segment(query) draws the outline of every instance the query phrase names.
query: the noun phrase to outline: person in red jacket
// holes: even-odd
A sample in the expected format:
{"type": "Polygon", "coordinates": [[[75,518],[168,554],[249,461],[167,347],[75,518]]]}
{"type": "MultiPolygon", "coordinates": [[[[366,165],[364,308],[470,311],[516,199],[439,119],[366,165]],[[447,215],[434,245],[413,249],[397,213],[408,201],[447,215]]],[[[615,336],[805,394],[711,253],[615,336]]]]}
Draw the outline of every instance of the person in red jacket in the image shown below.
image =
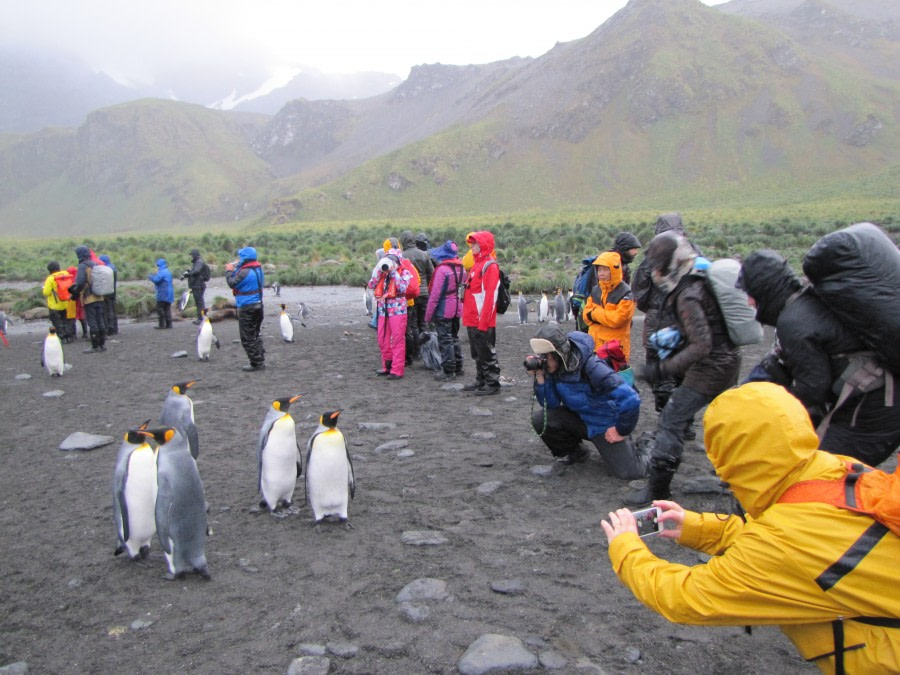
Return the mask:
{"type": "Polygon", "coordinates": [[[474,391],[477,396],[493,395],[500,392],[500,367],[495,348],[496,338],[496,301],[500,277],[499,268],[494,255],[494,235],[487,231],[479,231],[468,234],[467,241],[471,247],[474,262],[468,274],[463,302],[463,324],[467,329],[471,354],[476,364],[476,376],[475,381],[462,387],[464,391],[474,391]]]}

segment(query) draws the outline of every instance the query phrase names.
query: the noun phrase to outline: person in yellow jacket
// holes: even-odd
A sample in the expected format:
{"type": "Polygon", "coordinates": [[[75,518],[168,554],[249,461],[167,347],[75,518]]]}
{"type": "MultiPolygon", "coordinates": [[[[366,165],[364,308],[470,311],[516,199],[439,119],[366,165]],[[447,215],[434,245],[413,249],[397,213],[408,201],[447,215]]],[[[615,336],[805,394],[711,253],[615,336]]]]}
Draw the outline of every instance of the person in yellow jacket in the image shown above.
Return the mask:
{"type": "Polygon", "coordinates": [[[623,279],[622,264],[620,254],[612,250],[600,254],[593,262],[598,282],[587,299],[582,314],[583,319],[588,327],[588,332],[598,347],[611,340],[618,340],[627,360],[630,360],[630,340],[631,326],[636,307],[630,287],[623,279]]]}
{"type": "MultiPolygon", "coordinates": [[[[67,299],[60,299],[59,278],[68,279],[69,275],[67,271],[61,271],[60,264],[56,261],[50,261],[47,266],[49,274],[46,278],[43,286],[42,293],[46,300],[49,312],[49,318],[58,336],[62,342],[67,343],[75,338],[69,334],[69,323],[67,319],[67,299]]],[[[68,293],[64,293],[65,298],[68,298],[68,293]]]]}
{"type": "Polygon", "coordinates": [[[670,563],[655,556],[638,536],[633,515],[626,509],[617,510],[601,523],[609,541],[609,554],[614,571],[640,601],[672,622],[702,625],[778,625],[804,657],[825,672],[870,673],[900,672],[900,595],[897,591],[897,562],[900,558],[900,538],[872,518],[826,503],[778,503],[786,488],[801,481],[840,479],[845,473],[844,457],[818,450],[818,439],[803,405],[782,387],[768,382],[755,382],[724,392],[711,403],[704,419],[706,451],[721,480],[727,483],[748,516],[745,523],[740,517],[686,511],[673,501],[656,501],[667,528],[660,536],[676,539],[679,544],[715,556],[705,564],[690,566],[670,563]]]}

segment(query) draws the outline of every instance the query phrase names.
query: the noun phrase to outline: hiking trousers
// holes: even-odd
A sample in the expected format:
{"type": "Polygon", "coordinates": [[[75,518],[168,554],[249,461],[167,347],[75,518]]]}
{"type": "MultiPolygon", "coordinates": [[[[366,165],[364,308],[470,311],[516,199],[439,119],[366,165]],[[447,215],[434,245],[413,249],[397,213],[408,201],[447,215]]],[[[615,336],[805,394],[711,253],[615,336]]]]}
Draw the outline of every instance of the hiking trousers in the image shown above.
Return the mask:
{"type": "Polygon", "coordinates": [[[500,366],[495,348],[496,330],[493,326],[486,331],[481,331],[474,327],[467,327],[471,356],[475,359],[476,369],[475,381],[480,386],[491,388],[500,388],[500,366]]]}
{"type": "Polygon", "coordinates": [[[264,364],[264,348],[260,333],[261,326],[264,316],[262,303],[256,303],[238,308],[239,334],[242,345],[252,366],[256,367],[264,364]]]}

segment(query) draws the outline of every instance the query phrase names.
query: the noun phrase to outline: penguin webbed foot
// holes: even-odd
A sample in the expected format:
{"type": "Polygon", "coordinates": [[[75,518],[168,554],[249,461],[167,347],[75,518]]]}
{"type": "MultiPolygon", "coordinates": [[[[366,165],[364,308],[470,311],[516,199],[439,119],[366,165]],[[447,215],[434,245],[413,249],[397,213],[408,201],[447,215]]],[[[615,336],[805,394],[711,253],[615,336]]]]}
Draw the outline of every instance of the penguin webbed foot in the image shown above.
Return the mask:
{"type": "Polygon", "coordinates": [[[344,519],[346,520],[343,520],[344,529],[348,531],[353,530],[354,528],[348,519],[344,519]]]}
{"type": "Polygon", "coordinates": [[[325,519],[321,519],[316,521],[313,523],[313,528],[316,533],[317,534],[321,534],[323,531],[322,524],[324,520],[325,519]]]}

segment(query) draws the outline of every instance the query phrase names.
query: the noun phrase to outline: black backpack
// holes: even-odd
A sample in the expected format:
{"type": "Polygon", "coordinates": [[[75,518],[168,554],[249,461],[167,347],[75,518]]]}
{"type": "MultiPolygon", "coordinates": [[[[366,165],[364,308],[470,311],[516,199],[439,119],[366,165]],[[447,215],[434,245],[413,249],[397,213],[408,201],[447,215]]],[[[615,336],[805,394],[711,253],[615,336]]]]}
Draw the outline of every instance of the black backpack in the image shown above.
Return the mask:
{"type": "MultiPolygon", "coordinates": [[[[497,314],[505,314],[511,304],[510,279],[503,270],[499,268],[499,264],[492,260],[485,264],[485,268],[490,264],[498,264],[499,277],[499,281],[497,293],[496,306],[497,314]]],[[[484,267],[481,271],[483,275],[484,267]]]]}
{"type": "Polygon", "coordinates": [[[209,282],[211,278],[211,270],[208,264],[203,260],[203,266],[201,272],[201,279],[205,282],[209,282]]]}

